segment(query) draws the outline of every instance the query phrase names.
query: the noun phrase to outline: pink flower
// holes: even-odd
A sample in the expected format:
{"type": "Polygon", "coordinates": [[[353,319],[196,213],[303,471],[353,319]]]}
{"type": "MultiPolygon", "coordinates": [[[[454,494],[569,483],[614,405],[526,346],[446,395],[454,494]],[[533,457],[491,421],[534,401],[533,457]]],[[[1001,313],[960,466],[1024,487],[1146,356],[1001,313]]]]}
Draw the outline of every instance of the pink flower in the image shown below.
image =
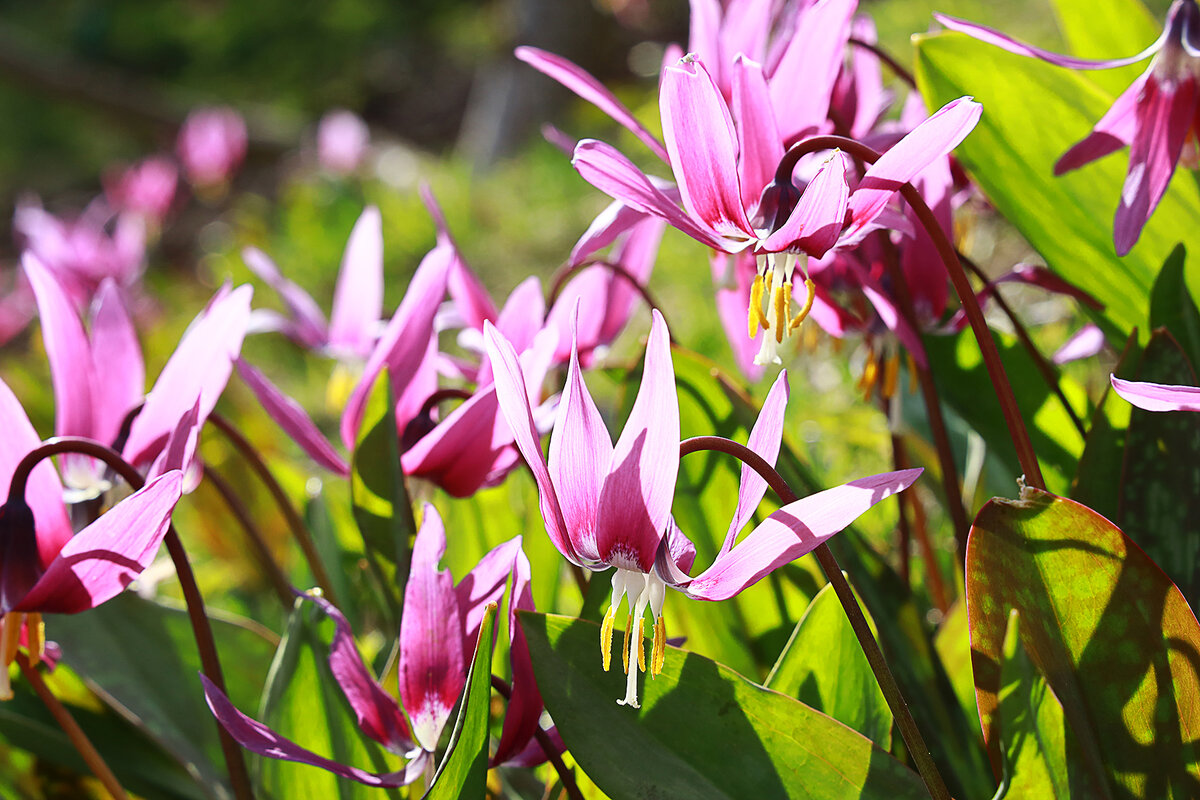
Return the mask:
{"type": "Polygon", "coordinates": [[[105,193],[109,203],[116,209],[141,215],[155,225],[160,225],[165,218],[175,198],[178,180],[178,171],[174,163],[166,157],[159,156],[150,158],[130,167],[110,171],[104,176],[105,193]]]}
{"type": "Polygon", "coordinates": [[[1127,381],[1110,375],[1110,380],[1115,391],[1134,406],[1149,411],[1200,411],[1200,387],[1156,384],[1148,382],[1127,381]]]}
{"type": "Polygon", "coordinates": [[[247,148],[247,131],[244,119],[230,107],[214,107],[194,110],[189,114],[180,131],[177,142],[177,152],[191,182],[200,187],[216,187],[226,184],[244,159],[247,148]]]}
{"type": "Polygon", "coordinates": [[[935,13],[942,24],[1013,53],[1034,57],[1055,65],[1075,69],[1105,69],[1129,65],[1153,56],[1145,72],[1125,90],[1096,124],[1091,133],[1065,153],[1054,167],[1057,176],[1093,161],[1128,145],[1131,149],[1128,171],[1114,219],[1114,238],[1117,255],[1124,255],[1131,249],[1166,190],[1187,141],[1194,149],[1197,132],[1197,111],[1200,94],[1197,84],[1197,72],[1200,68],[1200,10],[1194,0],[1175,0],[1169,11],[1164,30],[1156,41],[1135,56],[1105,60],[1086,60],[1055,54],[1020,42],[996,30],[935,13]]]}
{"type": "Polygon", "coordinates": [[[347,174],[356,171],[366,155],[370,139],[370,134],[367,125],[359,116],[347,110],[336,110],[326,114],[320,121],[317,134],[318,161],[323,168],[334,173],[347,174]]]}

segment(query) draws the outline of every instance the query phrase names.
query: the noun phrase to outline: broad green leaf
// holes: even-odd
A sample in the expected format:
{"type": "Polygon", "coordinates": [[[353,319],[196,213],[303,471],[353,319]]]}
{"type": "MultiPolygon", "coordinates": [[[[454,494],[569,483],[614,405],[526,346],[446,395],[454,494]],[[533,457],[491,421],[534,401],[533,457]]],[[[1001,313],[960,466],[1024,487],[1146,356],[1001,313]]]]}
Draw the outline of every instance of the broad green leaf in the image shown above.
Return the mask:
{"type": "MultiPolygon", "coordinates": [[[[1162,21],[1155,18],[1140,0],[1053,0],[1053,6],[1072,55],[1092,59],[1110,59],[1134,55],[1153,43],[1162,30],[1162,21]]],[[[1131,84],[1148,65],[1148,60],[1122,68],[1090,71],[1087,77],[1103,89],[1115,95],[1131,84]]]]}
{"type": "MultiPolygon", "coordinates": [[[[1183,169],[1176,177],[1133,249],[1124,259],[1115,256],[1112,222],[1129,160],[1124,152],[1115,153],[1060,177],[1053,176],[1053,165],[1067,149],[1085,136],[1115,98],[1077,73],[1003,51],[960,34],[918,36],[916,74],[927,104],[935,109],[960,96],[972,95],[984,105],[983,118],[955,153],[997,208],[1034,246],[1054,271],[1092,294],[1107,306],[1100,316],[1110,334],[1120,332],[1119,339],[1144,321],[1144,299],[1167,254],[1181,241],[1194,253],[1200,245],[1200,191],[1183,169]]],[[[1192,265],[1185,278],[1194,296],[1200,289],[1200,267],[1192,265]]]]}
{"type": "Polygon", "coordinates": [[[425,796],[429,800],[449,800],[453,798],[484,797],[488,765],[488,745],[492,655],[495,631],[496,604],[490,604],[485,611],[474,655],[468,674],[459,712],[446,754],[438,768],[431,787],[425,796]]]}
{"type": "MultiPolygon", "coordinates": [[[[846,615],[831,584],[827,584],[815,597],[793,631],[792,635],[764,684],[768,688],[797,699],[817,710],[822,711],[869,738],[884,750],[890,750],[893,717],[846,615]]],[[[868,613],[867,620],[873,633],[875,626],[868,613]]]]}
{"type": "MultiPolygon", "coordinates": [[[[228,789],[221,785],[207,784],[188,772],[172,757],[111,710],[98,711],[70,706],[70,712],[124,788],[149,800],[203,800],[208,797],[229,797],[228,789]]],[[[0,737],[8,746],[27,751],[41,760],[75,771],[81,775],[91,775],[69,739],[33,692],[20,680],[14,687],[14,698],[0,704],[0,737]]]]}
{"type": "Polygon", "coordinates": [[[415,535],[416,527],[400,461],[399,442],[394,411],[395,405],[386,369],[376,379],[364,409],[362,422],[352,459],[350,483],[354,517],[361,531],[367,555],[385,591],[392,592],[393,607],[398,610],[407,579],[410,555],[410,539],[415,535]]]}
{"type": "MultiPolygon", "coordinates": [[[[198,676],[200,663],[187,614],[183,610],[144,600],[132,593],[124,593],[82,615],[47,615],[47,635],[63,647],[64,660],[98,695],[174,756],[192,775],[217,793],[228,792],[215,721],[205,704],[198,676]]],[[[236,701],[253,702],[270,662],[271,643],[247,627],[210,618],[219,652],[225,655],[222,666],[230,696],[236,701]]]]}
{"type": "Polygon", "coordinates": [[[1200,366],[1200,314],[1184,280],[1184,268],[1188,257],[1185,250],[1181,244],[1172,253],[1163,266],[1153,287],[1150,299],[1149,324],[1152,331],[1158,328],[1166,328],[1179,344],[1194,368],[1200,366]]]}
{"type": "MultiPolygon", "coordinates": [[[[324,616],[315,605],[298,599],[278,648],[263,693],[258,718],[274,731],[308,749],[339,762],[379,772],[393,772],[398,766],[389,762],[379,747],[360,733],[357,722],[328,665],[329,637],[321,632],[324,616]]],[[[273,797],[303,800],[347,800],[377,797],[378,792],[351,780],[341,778],[314,766],[269,758],[258,758],[258,776],[265,795],[273,797]]]]}
{"type": "Polygon", "coordinates": [[[971,668],[971,657],[968,622],[965,603],[960,598],[954,602],[943,618],[934,638],[934,644],[938,658],[948,676],[965,717],[977,720],[977,712],[973,676],[971,668]]]}
{"type": "Polygon", "coordinates": [[[1050,800],[1109,797],[1107,788],[1081,766],[1075,753],[1060,703],[1037,670],[1019,639],[1019,612],[1012,610],[1005,636],[999,700],[1000,736],[1004,759],[1004,779],[995,799],[1043,798],[1050,800]]]}
{"type": "MultiPolygon", "coordinates": [[[[1057,396],[1043,379],[1029,354],[1011,337],[993,334],[1020,410],[1049,488],[1065,492],[1076,469],[1076,463],[1083,449],[1083,438],[1057,396]]],[[[925,344],[940,397],[977,431],[1009,468],[1013,482],[1021,472],[1015,450],[979,348],[970,330],[964,330],[955,337],[926,337],[925,344]]],[[[1068,400],[1075,403],[1077,413],[1086,401],[1083,391],[1075,382],[1064,379],[1059,382],[1068,400]]]]}
{"type": "MultiPolygon", "coordinates": [[[[1149,556],[1162,566],[1193,605],[1200,599],[1200,475],[1200,415],[1187,412],[1153,412],[1133,407],[1125,437],[1125,453],[1120,491],[1120,505],[1116,521],[1149,556]]],[[[1136,375],[1137,380],[1168,384],[1196,385],[1196,374],[1178,344],[1165,330],[1153,333],[1142,356],[1136,375]]]]}
{"type": "Polygon", "coordinates": [[[1144,798],[1187,798],[1200,794],[1200,674],[1196,668],[1200,642],[1200,626],[1181,594],[1159,568],[1114,525],[1084,506],[1039,490],[1025,489],[1020,500],[993,499],[977,515],[968,546],[966,576],[977,699],[985,736],[996,766],[1001,761],[997,711],[1004,637],[1010,608],[1021,613],[1021,641],[1045,675],[1078,742],[1084,765],[1105,775],[1116,796],[1144,798]]]}
{"type": "Polygon", "coordinates": [[[663,672],[654,680],[641,676],[641,710],[618,705],[617,698],[623,696],[625,680],[619,669],[603,673],[598,650],[599,627],[587,621],[522,612],[519,618],[527,636],[539,684],[548,709],[575,760],[606,794],[615,798],[705,798],[711,800],[726,798],[807,798],[829,800],[836,798],[919,798],[928,796],[918,776],[859,733],[791,698],[752,683],[730,669],[698,655],[668,647],[663,672]]]}

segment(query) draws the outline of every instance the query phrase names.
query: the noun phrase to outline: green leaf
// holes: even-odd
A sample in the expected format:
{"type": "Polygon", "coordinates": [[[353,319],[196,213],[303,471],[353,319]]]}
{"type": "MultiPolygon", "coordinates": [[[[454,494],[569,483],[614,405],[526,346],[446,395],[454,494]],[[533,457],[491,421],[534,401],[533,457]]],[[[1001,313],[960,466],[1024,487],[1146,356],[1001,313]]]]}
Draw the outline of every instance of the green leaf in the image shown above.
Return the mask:
{"type": "Polygon", "coordinates": [[[1184,268],[1186,261],[1186,251],[1181,244],[1173,250],[1156,279],[1151,293],[1149,319],[1151,330],[1164,327],[1176,339],[1193,367],[1200,366],[1200,314],[1184,280],[1184,268]]]}
{"type": "MultiPolygon", "coordinates": [[[[1053,0],[1053,6],[1072,54],[1078,57],[1093,59],[1109,59],[1134,55],[1153,43],[1162,30],[1162,21],[1155,18],[1139,0],[1053,0]]],[[[1122,68],[1090,71],[1086,77],[1106,91],[1115,95],[1130,85],[1147,66],[1147,60],[1122,68]]]]}
{"type": "Polygon", "coordinates": [[[986,739],[996,767],[1001,760],[997,710],[1004,636],[1010,608],[1021,613],[1021,641],[1046,676],[1078,741],[1083,762],[1093,773],[1105,775],[1116,796],[1146,798],[1186,798],[1200,794],[1200,675],[1196,667],[1200,644],[1200,626],[1180,593],[1156,565],[1115,526],[1083,505],[1029,488],[1018,501],[993,499],[980,511],[971,532],[965,569],[977,700],[986,739]]]}
{"type": "MultiPolygon", "coordinates": [[[[388,761],[381,748],[360,733],[357,722],[328,665],[328,637],[321,633],[321,622],[328,622],[316,606],[298,599],[278,648],[264,689],[258,718],[274,731],[304,747],[341,763],[364,767],[376,772],[393,772],[397,767],[388,761]]],[[[322,800],[378,797],[376,790],[309,765],[263,757],[258,759],[259,780],[266,795],[282,799],[307,798],[322,800]]]]}
{"type": "MultiPolygon", "coordinates": [[[[148,800],[200,800],[212,796],[229,797],[225,786],[203,783],[184,769],[179,762],[110,709],[102,712],[70,706],[69,711],[123,786],[148,800]]],[[[14,698],[0,704],[0,736],[9,746],[27,751],[47,762],[75,771],[81,775],[91,774],[69,739],[33,692],[21,681],[14,686],[14,698]]]]}
{"type": "Polygon", "coordinates": [[[415,536],[416,526],[400,462],[399,441],[394,412],[395,405],[386,368],[378,376],[365,405],[362,422],[352,459],[350,482],[353,513],[362,534],[367,556],[384,590],[390,594],[397,620],[409,569],[411,538],[415,536]]]}
{"type": "Polygon", "coordinates": [[[705,798],[711,800],[726,798],[821,798],[919,798],[928,796],[918,776],[859,733],[791,698],[752,683],[729,669],[698,655],[668,647],[663,671],[654,681],[644,677],[640,711],[616,704],[624,692],[625,677],[618,671],[603,673],[598,650],[599,626],[582,620],[524,612],[518,616],[528,639],[539,685],[548,709],[576,761],[604,793],[617,798],[705,798]]]}
{"type": "Polygon", "coordinates": [[[450,800],[454,798],[485,796],[488,760],[489,710],[490,705],[492,656],[495,633],[496,604],[490,604],[485,611],[474,655],[468,674],[460,709],[446,754],[439,766],[430,789],[425,796],[426,800],[450,800]]]}
{"type": "Polygon", "coordinates": [[[1038,672],[1019,640],[1019,612],[1012,610],[1004,642],[999,701],[1000,737],[1004,760],[1004,780],[994,799],[1046,798],[1050,800],[1064,800],[1073,796],[1079,798],[1110,797],[1108,790],[1081,766],[1072,747],[1061,704],[1038,672]]]}
{"type": "MultiPolygon", "coordinates": [[[[822,711],[869,738],[886,751],[890,749],[893,717],[866,658],[831,584],[826,584],[815,597],[793,631],[792,635],[764,684],[768,688],[797,699],[817,710],[822,711]]],[[[874,634],[875,626],[868,613],[867,621],[874,634]]]]}
{"type": "MultiPolygon", "coordinates": [[[[1200,601],[1200,478],[1200,415],[1187,412],[1155,412],[1132,408],[1125,440],[1123,472],[1119,490],[1120,504],[1116,521],[1157,563],[1161,564],[1194,606],[1200,601]]],[[[1136,376],[1137,380],[1168,384],[1196,385],[1196,375],[1180,347],[1166,331],[1160,330],[1153,334],[1142,356],[1136,376]]]]}
{"type": "MultiPolygon", "coordinates": [[[[1053,165],[1066,150],[1085,136],[1115,98],[1077,73],[1006,52],[963,35],[946,33],[918,37],[916,75],[927,104],[935,109],[960,96],[972,95],[984,105],[983,118],[955,153],[994,204],[1046,260],[1052,270],[1093,295],[1107,306],[1099,316],[1109,333],[1120,331],[1119,341],[1144,319],[1143,300],[1168,253],[1182,240],[1193,253],[1200,244],[1200,191],[1185,173],[1175,179],[1131,252],[1124,259],[1115,256],[1112,221],[1125,176],[1128,156],[1117,152],[1058,178],[1053,175],[1053,165]]],[[[1200,266],[1187,271],[1186,282],[1195,296],[1200,288],[1200,266]]]]}
{"type": "MultiPolygon", "coordinates": [[[[47,615],[47,635],[63,647],[64,662],[80,675],[99,696],[168,751],[201,782],[219,792],[228,792],[215,721],[206,706],[198,677],[200,664],[189,620],[185,611],[142,599],[132,593],[123,593],[97,608],[80,615],[47,615]]],[[[230,697],[247,703],[256,696],[269,662],[272,645],[259,633],[240,625],[210,618],[220,653],[237,654],[237,658],[226,657],[222,664],[230,697]]]]}

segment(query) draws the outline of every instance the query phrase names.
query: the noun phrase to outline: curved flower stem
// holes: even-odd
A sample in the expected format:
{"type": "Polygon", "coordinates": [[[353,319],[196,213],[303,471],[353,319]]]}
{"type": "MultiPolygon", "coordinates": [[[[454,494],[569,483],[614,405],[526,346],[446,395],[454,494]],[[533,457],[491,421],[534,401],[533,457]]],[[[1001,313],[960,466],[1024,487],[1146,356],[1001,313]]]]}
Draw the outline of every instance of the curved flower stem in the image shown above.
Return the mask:
{"type": "MultiPolygon", "coordinates": [[[[1045,490],[1045,483],[1034,450],[998,351],[969,281],[952,244],[917,189],[906,182],[898,189],[934,243],[945,266],[979,345],[984,363],[998,398],[1024,477],[1025,485],[1045,490]]],[[[882,154],[858,141],[844,137],[825,135],[804,140],[787,150],[775,175],[789,180],[798,158],[808,153],[839,148],[867,163],[876,162],[882,154]]]]}
{"type": "Polygon", "coordinates": [[[314,578],[328,600],[336,606],[338,601],[327,572],[305,522],[256,449],[232,423],[217,412],[212,412],[208,419],[229,441],[245,459],[270,493],[286,520],[293,536],[299,545],[314,578]]]}
{"type": "MultiPolygon", "coordinates": [[[[852,590],[836,559],[826,543],[822,543],[813,551],[840,601],[879,686],[899,728],[905,744],[930,795],[933,800],[950,800],[950,795],[925,742],[852,590]]],[[[785,505],[799,499],[779,473],[762,457],[742,444],[717,436],[699,436],[680,442],[680,456],[703,450],[713,450],[734,456],[757,472],[785,505]]]]}
{"type": "Polygon", "coordinates": [[[36,666],[23,653],[18,653],[16,659],[22,673],[73,745],[89,769],[115,800],[128,800],[127,794],[107,764],[68,710],[57,698],[46,684],[36,666]]]}
{"type": "Polygon", "coordinates": [[[916,81],[911,72],[900,64],[896,59],[880,46],[855,37],[851,37],[847,40],[849,44],[872,53],[892,70],[892,72],[912,89],[916,89],[916,81]]]}
{"type": "Polygon", "coordinates": [[[221,496],[232,514],[238,521],[250,542],[252,550],[264,573],[284,608],[289,610],[293,605],[295,596],[289,580],[273,557],[265,538],[253,519],[245,504],[222,475],[207,464],[204,470],[204,477],[221,496]]]}
{"type": "MultiPolygon", "coordinates": [[[[1030,356],[1046,384],[1055,394],[1081,436],[1086,436],[1086,428],[1067,399],[1062,390],[1058,373],[1033,342],[1025,327],[1003,296],[998,285],[993,285],[991,295],[997,305],[1005,314],[1009,320],[1019,341],[1030,356]]],[[[959,252],[959,259],[978,279],[987,282],[987,277],[975,262],[959,252]]]]}
{"type": "MultiPolygon", "coordinates": [[[[224,693],[226,691],[219,657],[203,601],[185,550],[174,527],[171,523],[164,540],[178,577],[204,674],[224,693]]],[[[57,437],[48,440],[25,456],[13,472],[10,488],[10,496],[23,496],[28,478],[34,466],[44,458],[63,453],[80,453],[102,461],[129,484],[135,492],[146,484],[143,476],[114,450],[96,441],[81,437],[57,437]]],[[[214,718],[234,795],[239,800],[253,800],[254,795],[241,748],[214,718]]]]}
{"type": "MultiPolygon", "coordinates": [[[[546,732],[540,725],[535,730],[534,737],[558,775],[567,796],[573,800],[584,800],[584,796],[581,792],[575,780],[573,772],[566,766],[556,748],[546,732]]],[[[511,698],[512,688],[508,682],[497,676],[491,675],[491,686],[507,701],[511,698]]]]}

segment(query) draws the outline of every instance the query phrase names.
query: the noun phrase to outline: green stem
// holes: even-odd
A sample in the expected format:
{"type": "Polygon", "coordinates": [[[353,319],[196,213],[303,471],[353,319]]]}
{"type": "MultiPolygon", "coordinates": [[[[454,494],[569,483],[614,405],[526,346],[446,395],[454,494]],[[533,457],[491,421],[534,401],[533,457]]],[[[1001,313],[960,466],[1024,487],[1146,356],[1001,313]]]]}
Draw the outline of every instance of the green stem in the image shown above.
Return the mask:
{"type": "MultiPolygon", "coordinates": [[[[900,731],[905,744],[930,795],[933,800],[950,800],[950,795],[925,742],[852,590],[836,559],[826,543],[822,543],[813,551],[840,601],[900,731]]],[[[762,477],[785,505],[799,499],[779,473],[762,457],[745,446],[722,437],[700,436],[681,441],[680,456],[703,450],[713,450],[734,456],[753,469],[762,477]]]]}

